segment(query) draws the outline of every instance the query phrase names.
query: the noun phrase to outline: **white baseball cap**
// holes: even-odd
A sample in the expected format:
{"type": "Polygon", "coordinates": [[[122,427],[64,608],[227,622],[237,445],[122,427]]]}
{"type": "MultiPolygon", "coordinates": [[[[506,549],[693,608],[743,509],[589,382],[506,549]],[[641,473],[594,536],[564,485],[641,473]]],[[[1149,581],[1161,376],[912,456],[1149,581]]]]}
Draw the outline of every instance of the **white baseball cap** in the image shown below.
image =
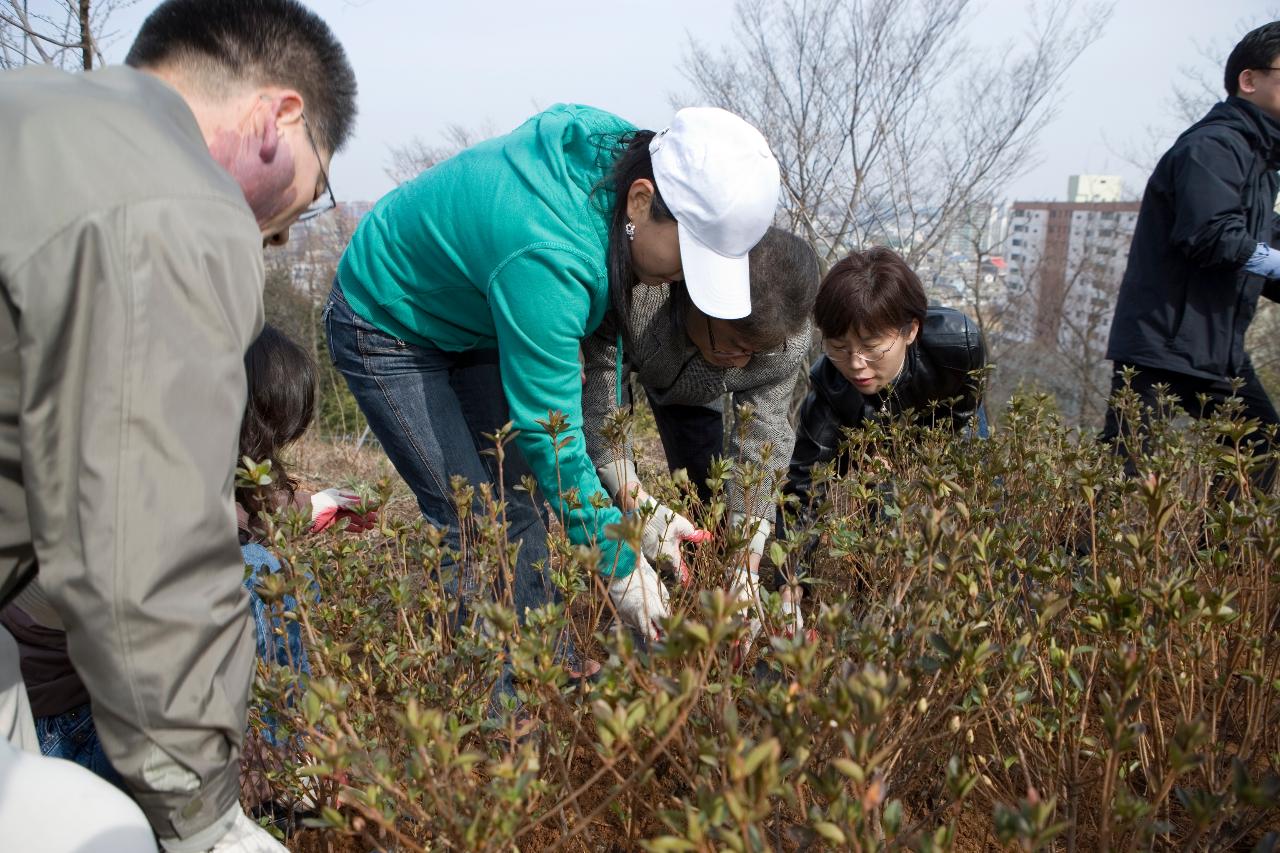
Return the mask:
{"type": "Polygon", "coordinates": [[[678,110],[670,127],[655,135],[649,146],[657,190],[677,221],[683,275],[688,292],[695,305],[711,318],[736,319],[750,315],[751,307],[748,254],[771,225],[778,201],[780,184],[779,166],[762,134],[745,120],[725,110],[711,107],[695,107],[678,110]]]}

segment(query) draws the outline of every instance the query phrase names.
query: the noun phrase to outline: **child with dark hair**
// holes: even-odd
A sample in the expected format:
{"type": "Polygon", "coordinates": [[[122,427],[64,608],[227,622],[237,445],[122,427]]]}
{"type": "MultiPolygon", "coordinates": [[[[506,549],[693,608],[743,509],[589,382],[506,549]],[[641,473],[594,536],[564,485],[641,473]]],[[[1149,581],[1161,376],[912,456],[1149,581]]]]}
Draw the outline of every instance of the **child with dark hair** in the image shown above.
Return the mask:
{"type": "Polygon", "coordinates": [[[358,495],[333,489],[312,493],[298,491],[281,458],[282,452],[305,433],[314,417],[316,375],[314,362],[302,348],[275,327],[268,324],[246,354],[245,365],[250,398],[242,421],[239,443],[240,456],[258,463],[271,462],[272,482],[266,486],[239,486],[236,491],[237,513],[242,545],[255,541],[262,531],[256,528],[258,513],[277,511],[291,503],[297,510],[311,512],[310,533],[320,532],[341,519],[349,520],[348,530],[359,532],[371,526],[377,514],[361,515],[352,509],[359,503],[358,495]]]}
{"type": "MultiPolygon", "coordinates": [[[[308,674],[309,666],[297,622],[283,624],[284,642],[277,640],[282,620],[273,617],[255,589],[259,576],[282,570],[278,558],[261,543],[260,513],[276,511],[290,505],[311,513],[311,532],[319,532],[345,517],[351,532],[369,528],[377,514],[359,515],[355,510],[359,497],[330,488],[314,495],[299,491],[279,458],[285,448],[300,438],[313,419],[316,373],[312,357],[279,330],[267,324],[244,356],[249,398],[241,425],[240,454],[257,462],[271,462],[272,482],[265,486],[244,486],[236,489],[237,513],[244,562],[249,572],[244,582],[254,622],[258,658],[308,674]]],[[[23,670],[42,754],[74,761],[123,788],[123,781],[105,755],[94,727],[87,692],[67,657],[65,632],[52,626],[38,592],[34,590],[0,613],[0,620],[19,641],[23,670]]],[[[296,610],[296,601],[286,595],[285,610],[296,610]]]]}

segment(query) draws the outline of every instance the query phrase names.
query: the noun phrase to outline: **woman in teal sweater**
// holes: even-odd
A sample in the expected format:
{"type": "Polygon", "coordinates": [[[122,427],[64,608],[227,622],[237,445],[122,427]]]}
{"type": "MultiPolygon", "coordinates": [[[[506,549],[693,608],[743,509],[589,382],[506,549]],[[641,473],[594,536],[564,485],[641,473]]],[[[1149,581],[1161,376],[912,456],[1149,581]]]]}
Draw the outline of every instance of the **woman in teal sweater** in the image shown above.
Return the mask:
{"type": "Polygon", "coordinates": [[[593,107],[558,105],[531,118],[513,132],[469,148],[390,193],[361,221],[342,259],[325,315],[332,356],[397,470],[414,490],[424,515],[457,542],[459,521],[449,485],[453,476],[498,487],[499,475],[489,435],[511,420],[518,434],[501,470],[510,539],[520,542],[512,595],[519,615],[554,598],[550,580],[535,567],[548,556],[541,502],[514,492],[523,475],[531,472],[573,543],[599,548],[599,566],[620,619],[646,636],[656,636],[658,619],[667,615],[667,591],[645,559],[605,532],[621,518],[602,487],[585,447],[578,346],[611,307],[626,317],[633,287],[685,280],[693,302],[708,316],[735,319],[751,313],[747,253],[765,233],[777,205],[778,166],[760,133],[733,114],[714,108],[681,109],[668,129],[654,135],[593,107]],[[568,419],[558,450],[542,424],[554,410],[568,419]]]}

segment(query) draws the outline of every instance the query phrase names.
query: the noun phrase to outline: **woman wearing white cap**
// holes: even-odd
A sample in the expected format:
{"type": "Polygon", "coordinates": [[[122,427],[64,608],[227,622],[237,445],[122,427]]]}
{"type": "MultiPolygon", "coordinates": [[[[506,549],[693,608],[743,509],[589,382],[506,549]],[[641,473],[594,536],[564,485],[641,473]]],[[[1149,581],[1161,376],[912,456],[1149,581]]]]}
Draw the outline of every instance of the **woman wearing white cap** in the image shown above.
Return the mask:
{"type": "Polygon", "coordinates": [[[730,112],[709,108],[685,109],[661,134],[641,131],[610,113],[583,106],[558,105],[530,119],[512,133],[482,143],[431,169],[384,197],[360,223],[344,256],[325,313],[331,354],[393,463],[415,493],[426,519],[448,530],[456,548],[459,522],[449,486],[453,475],[499,487],[497,466],[484,436],[510,421],[519,432],[501,471],[509,536],[521,543],[514,575],[514,599],[519,616],[555,595],[536,565],[547,557],[544,521],[534,501],[514,497],[522,475],[530,471],[573,542],[599,548],[599,568],[621,620],[651,638],[667,609],[667,592],[646,559],[604,534],[622,515],[615,506],[592,498],[605,493],[583,439],[579,346],[611,307],[626,317],[634,287],[688,279],[689,296],[708,317],[739,318],[751,312],[747,252],[762,238],[774,215],[779,189],[778,165],[760,133],[730,112]],[[551,411],[563,412],[568,424],[556,442],[541,425],[551,411]]]}

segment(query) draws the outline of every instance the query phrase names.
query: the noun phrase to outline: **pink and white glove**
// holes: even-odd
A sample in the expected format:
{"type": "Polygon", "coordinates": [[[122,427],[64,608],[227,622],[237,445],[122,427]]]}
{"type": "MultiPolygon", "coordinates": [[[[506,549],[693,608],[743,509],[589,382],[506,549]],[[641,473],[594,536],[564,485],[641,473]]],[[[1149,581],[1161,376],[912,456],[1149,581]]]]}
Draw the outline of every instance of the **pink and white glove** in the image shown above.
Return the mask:
{"type": "Polygon", "coordinates": [[[312,511],[310,532],[317,533],[327,529],[343,518],[348,519],[348,532],[361,532],[373,528],[378,517],[375,510],[361,515],[355,508],[360,504],[361,498],[356,494],[330,488],[312,494],[311,499],[312,511]]]}

